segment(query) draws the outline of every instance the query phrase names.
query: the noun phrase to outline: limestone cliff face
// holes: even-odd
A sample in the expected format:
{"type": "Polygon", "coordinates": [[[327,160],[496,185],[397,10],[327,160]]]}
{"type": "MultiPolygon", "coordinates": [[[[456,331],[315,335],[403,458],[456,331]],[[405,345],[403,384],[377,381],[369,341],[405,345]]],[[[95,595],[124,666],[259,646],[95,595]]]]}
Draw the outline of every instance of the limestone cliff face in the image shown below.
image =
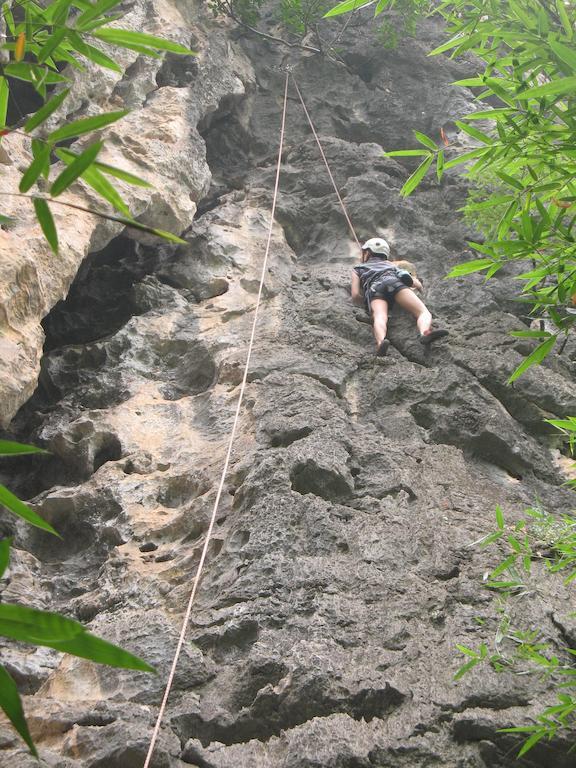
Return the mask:
{"type": "MultiPolygon", "coordinates": [[[[357,322],[347,292],[356,252],[297,102],[291,95],[277,225],[247,397],[210,555],[153,764],[157,768],[371,768],[505,768],[515,741],[497,729],[526,722],[546,694],[545,682],[477,672],[454,685],[455,642],[476,646],[494,636],[494,606],[480,582],[490,556],[468,546],[490,530],[496,503],[514,520],[537,497],[545,507],[567,512],[572,500],[546,441],[542,418],[576,412],[570,353],[508,388],[504,384],[525,347],[506,332],[519,326],[522,306],[511,302],[513,276],[447,282],[442,277],[462,256],[468,234],[455,213],[466,191],[457,175],[429,182],[409,201],[397,196],[407,171],[381,151],[411,144],[413,128],[448,132],[471,95],[447,85],[470,70],[466,65],[425,57],[439,31],[425,25],[419,40],[383,52],[365,28],[349,31],[344,64],[308,56],[285,58],[284,51],[211,19],[199,4],[135,3],[132,23],[160,28],[201,51],[197,62],[132,60],[124,78],[79,84],[102,103],[127,104],[135,111],[111,133],[110,160],[128,157],[128,168],[156,180],[157,191],[131,201],[146,221],[187,233],[188,246],[175,248],[62,214],[58,222],[67,246],[57,265],[34,232],[2,234],[2,405],[5,424],[35,388],[44,325],[46,342],[38,388],[11,423],[12,434],[49,447],[53,457],[19,459],[5,478],[63,534],[61,542],[17,525],[14,559],[1,597],[66,612],[157,665],[158,676],[113,670],[44,650],[4,647],[2,656],[24,691],[31,728],[46,765],[61,768],[138,768],[142,766],[211,510],[240,383],[269,217],[283,82],[279,66],[290,62],[316,122],[360,236],[385,235],[399,258],[414,260],[424,280],[427,302],[453,335],[427,353],[418,342],[411,319],[393,316],[390,356],[376,364],[368,325],[357,322]]],[[[551,613],[546,592],[531,600],[532,620],[553,642],[573,632],[566,612],[551,613]]],[[[9,727],[1,726],[0,765],[35,766],[9,727]]],[[[573,766],[556,748],[541,745],[524,763],[531,766],[573,766]]]]}

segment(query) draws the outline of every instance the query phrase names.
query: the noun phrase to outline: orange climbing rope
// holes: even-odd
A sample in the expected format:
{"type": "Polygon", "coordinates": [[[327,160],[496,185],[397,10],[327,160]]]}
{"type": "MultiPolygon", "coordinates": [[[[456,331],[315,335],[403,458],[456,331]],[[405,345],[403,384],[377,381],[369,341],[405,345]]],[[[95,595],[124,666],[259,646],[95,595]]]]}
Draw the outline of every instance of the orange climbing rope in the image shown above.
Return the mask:
{"type": "MultiPolygon", "coordinates": [[[[232,450],[241,410],[254,343],[258,317],[261,302],[271,243],[278,194],[287,109],[288,87],[290,73],[286,72],[278,154],[270,222],[251,332],[243,375],[232,428],[229,439],[226,456],[216,496],[199,563],[183,620],[177,645],[143,768],[149,768],[159,734],[168,699],[173,683],[179,659],[183,646],[193,606],[207,554],[231,458],[232,450]]],[[[361,246],[331,171],[321,144],[294,77],[294,84],[323,159],[350,230],[359,248],[361,246]]]]}
{"type": "Polygon", "coordinates": [[[296,81],[292,75],[292,80],[313,134],[316,140],[318,147],[334,189],[351,232],[360,250],[361,250],[361,244],[358,238],[340,193],[333,176],[321,143],[296,81]]]}

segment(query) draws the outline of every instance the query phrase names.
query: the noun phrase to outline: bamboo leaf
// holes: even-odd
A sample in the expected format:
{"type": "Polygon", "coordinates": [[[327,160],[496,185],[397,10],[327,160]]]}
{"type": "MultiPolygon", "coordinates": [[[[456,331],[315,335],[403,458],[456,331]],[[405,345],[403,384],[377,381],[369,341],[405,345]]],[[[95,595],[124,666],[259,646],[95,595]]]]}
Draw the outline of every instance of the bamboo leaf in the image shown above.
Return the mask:
{"type": "Polygon", "coordinates": [[[4,128],[6,125],[6,121],[8,108],[9,92],[8,80],[4,77],[0,77],[0,128],[4,128]]]}
{"type": "Polygon", "coordinates": [[[39,528],[47,531],[57,536],[59,535],[52,527],[52,526],[5,487],[0,484],[0,505],[3,506],[15,515],[35,526],[39,528]]]}
{"type": "Polygon", "coordinates": [[[95,4],[86,9],[79,17],[76,22],[76,28],[79,30],[83,30],[95,19],[102,16],[115,7],[120,4],[121,0],[98,0],[95,4]]]}
{"type": "Polygon", "coordinates": [[[47,120],[59,107],[67,97],[69,93],[69,89],[65,89],[46,103],[29,118],[25,125],[25,131],[30,132],[47,120]]]}
{"type": "Polygon", "coordinates": [[[576,51],[573,49],[551,38],[549,42],[550,47],[559,59],[569,66],[574,71],[576,71],[576,51]]]}
{"type": "Polygon", "coordinates": [[[89,147],[72,161],[68,167],[61,172],[52,185],[50,192],[52,196],[56,197],[66,190],[69,186],[91,166],[102,148],[104,142],[96,142],[89,147]]]}
{"type": "Polygon", "coordinates": [[[373,4],[375,0],[353,0],[344,0],[326,13],[325,13],[323,18],[329,18],[363,8],[373,4]]]}
{"type": "Polygon", "coordinates": [[[405,183],[400,192],[402,196],[406,197],[410,195],[422,180],[426,174],[430,166],[434,159],[434,155],[431,155],[423,161],[405,183]]]}
{"type": "Polygon", "coordinates": [[[48,647],[99,663],[117,667],[153,672],[153,668],[145,662],[132,654],[102,639],[87,632],[81,624],[58,614],[46,611],[41,611],[23,606],[2,603],[0,607],[0,635],[20,641],[48,647]]]}
{"type": "Polygon", "coordinates": [[[452,278],[459,277],[481,271],[490,267],[494,264],[494,260],[490,258],[483,259],[478,259],[463,263],[452,268],[452,270],[448,273],[447,277],[452,278]]]}
{"type": "Polygon", "coordinates": [[[19,191],[23,193],[27,192],[32,186],[43,172],[47,164],[49,164],[50,152],[50,145],[44,144],[22,177],[19,186],[19,191]]]}
{"type": "Polygon", "coordinates": [[[399,150],[382,153],[386,157],[401,157],[424,156],[429,156],[430,152],[426,150],[414,149],[410,149],[406,150],[399,150]]]}
{"type": "Polygon", "coordinates": [[[5,572],[9,564],[10,550],[12,538],[6,538],[1,540],[0,541],[0,578],[3,578],[5,572]]]}
{"type": "Polygon", "coordinates": [[[436,143],[428,136],[418,131],[414,131],[414,135],[418,141],[429,149],[436,151],[437,147],[436,143]]]}
{"type": "Polygon", "coordinates": [[[95,167],[103,173],[120,179],[131,185],[147,188],[151,188],[153,185],[137,176],[116,167],[98,162],[96,162],[95,167]]]}
{"type": "Polygon", "coordinates": [[[72,138],[94,131],[99,130],[117,121],[128,114],[129,110],[122,110],[103,114],[78,120],[61,127],[50,134],[47,139],[54,143],[72,138]]]}
{"type": "MultiPolygon", "coordinates": [[[[82,173],[81,178],[116,209],[130,218],[130,210],[117,191],[98,169],[98,163],[94,163],[82,173]]],[[[56,151],[56,155],[67,164],[70,164],[79,156],[69,150],[61,149],[56,151]]]]}
{"type": "Polygon", "coordinates": [[[553,335],[544,341],[526,358],[523,361],[516,369],[507,381],[508,385],[517,379],[529,368],[533,365],[541,363],[552,350],[557,340],[557,335],[553,335]]]}
{"type": "Polygon", "coordinates": [[[43,198],[33,198],[33,203],[38,221],[44,234],[54,253],[58,254],[58,237],[53,218],[47,203],[43,198]]]}
{"type": "Polygon", "coordinates": [[[124,29],[112,28],[97,29],[92,35],[110,44],[130,48],[132,45],[145,46],[154,50],[170,52],[185,55],[197,55],[193,51],[178,43],[144,33],[124,29]]]}
{"type": "Polygon", "coordinates": [[[0,706],[15,729],[27,745],[32,755],[39,757],[30,734],[24,714],[21,702],[15,682],[2,665],[0,665],[0,706]]]}
{"type": "Polygon", "coordinates": [[[72,46],[78,53],[102,67],[109,69],[116,72],[123,73],[122,67],[110,57],[98,49],[82,40],[81,36],[75,32],[70,32],[68,38],[72,46]]]}
{"type": "Polygon", "coordinates": [[[528,100],[534,98],[538,98],[550,96],[559,96],[576,92],[576,76],[562,78],[556,79],[547,84],[530,88],[520,93],[516,94],[516,99],[521,100],[528,100]]]}
{"type": "Polygon", "coordinates": [[[50,36],[38,54],[38,63],[43,64],[52,55],[61,44],[68,34],[68,28],[60,28],[50,35],[50,36]]]}
{"type": "Polygon", "coordinates": [[[5,440],[0,440],[0,456],[6,456],[30,454],[47,454],[49,452],[36,446],[5,440]]]}

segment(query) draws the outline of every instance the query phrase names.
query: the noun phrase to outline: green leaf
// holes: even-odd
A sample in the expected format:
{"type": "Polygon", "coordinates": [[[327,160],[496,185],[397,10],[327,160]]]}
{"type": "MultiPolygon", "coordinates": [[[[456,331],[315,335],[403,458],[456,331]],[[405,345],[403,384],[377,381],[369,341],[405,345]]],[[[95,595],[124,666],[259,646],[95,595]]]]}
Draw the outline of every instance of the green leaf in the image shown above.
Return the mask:
{"type": "Polygon", "coordinates": [[[515,553],[514,555],[510,555],[504,560],[494,569],[490,575],[490,579],[494,579],[515,564],[517,555],[515,553]]]}
{"type": "Polygon", "coordinates": [[[430,166],[434,159],[434,155],[431,155],[423,161],[405,183],[400,191],[400,195],[406,197],[410,195],[422,180],[426,174],[430,166]]]}
{"type": "Polygon", "coordinates": [[[83,626],[77,622],[49,611],[42,611],[24,606],[2,603],[0,607],[0,634],[5,637],[9,637],[15,640],[42,644],[68,640],[85,631],[83,626]]]}
{"type": "Polygon", "coordinates": [[[80,15],[76,22],[76,28],[79,30],[84,30],[91,21],[102,16],[110,10],[119,5],[122,0],[98,0],[95,4],[91,6],[80,15]]]}
{"type": "Polygon", "coordinates": [[[428,157],[430,154],[430,152],[426,150],[414,149],[410,149],[406,150],[399,150],[387,152],[383,152],[384,157],[401,157],[424,156],[428,157]]]}
{"type": "Polygon", "coordinates": [[[478,664],[480,660],[479,658],[474,658],[467,662],[459,668],[455,675],[453,679],[456,681],[462,678],[464,675],[478,664]]]}
{"type": "Polygon", "coordinates": [[[370,6],[376,1],[374,0],[343,0],[345,1],[340,3],[324,14],[323,18],[328,18],[343,14],[348,12],[370,6]]]}
{"type": "Polygon", "coordinates": [[[70,43],[75,50],[86,58],[92,61],[100,66],[116,72],[123,73],[123,68],[107,55],[95,47],[88,44],[83,41],[80,35],[75,32],[72,32],[68,35],[70,43]]]}
{"type": "Polygon", "coordinates": [[[32,755],[39,757],[30,734],[24,714],[21,702],[15,682],[2,665],[0,665],[0,706],[15,729],[28,746],[32,755]]]}
{"type": "Polygon", "coordinates": [[[46,645],[60,651],[98,663],[104,664],[109,666],[130,669],[146,672],[155,672],[154,668],[138,657],[89,633],[85,632],[69,640],[52,642],[46,645]]]}
{"type": "Polygon", "coordinates": [[[518,759],[527,753],[532,747],[546,736],[545,728],[532,734],[524,743],[517,756],[518,759]]]}
{"type": "MultiPolygon", "coordinates": [[[[98,169],[98,164],[94,163],[82,173],[81,178],[116,209],[125,215],[131,217],[130,210],[117,191],[98,169]]],[[[56,155],[67,164],[70,164],[79,156],[69,150],[61,149],[56,150],[56,155]]]]}
{"type": "Polygon", "coordinates": [[[569,66],[574,71],[576,71],[576,51],[572,48],[568,47],[553,39],[549,39],[549,45],[558,58],[569,66]]]}
{"type": "Polygon", "coordinates": [[[47,454],[47,451],[36,446],[12,441],[0,440],[0,456],[5,456],[29,454],[47,454]]]}
{"type": "Polygon", "coordinates": [[[44,86],[58,84],[67,81],[67,78],[55,72],[49,70],[48,68],[39,66],[26,62],[12,62],[4,66],[4,74],[16,79],[32,83],[37,90],[44,86]]]}
{"type": "Polygon", "coordinates": [[[497,525],[499,530],[502,531],[504,528],[505,523],[503,511],[499,505],[497,505],[495,510],[496,518],[497,525]]]}
{"type": "Polygon", "coordinates": [[[4,486],[0,484],[0,504],[17,516],[25,520],[31,524],[37,527],[47,531],[57,536],[60,536],[52,527],[52,526],[12,493],[4,486]]]}
{"type": "Polygon", "coordinates": [[[10,548],[12,540],[11,538],[6,538],[1,540],[0,541],[0,578],[2,578],[9,564],[10,552],[10,548]]]}
{"type": "Polygon", "coordinates": [[[452,268],[452,270],[448,273],[447,277],[452,278],[459,277],[480,271],[481,271],[494,265],[494,259],[485,258],[483,259],[478,259],[463,263],[452,268]]]}
{"type": "Polygon", "coordinates": [[[436,167],[438,181],[440,182],[443,176],[444,166],[444,151],[440,150],[437,154],[437,169],[436,167]]]}
{"type": "Polygon", "coordinates": [[[93,35],[105,42],[122,47],[126,47],[130,48],[132,45],[145,46],[157,51],[166,51],[178,54],[187,55],[196,55],[193,51],[180,44],[158,37],[144,33],[124,29],[112,28],[106,28],[95,31],[93,35]]]}
{"type": "Polygon", "coordinates": [[[89,147],[72,161],[66,169],[61,172],[52,185],[50,192],[52,196],[56,197],[64,191],[80,176],[90,167],[102,148],[104,142],[96,142],[89,147]]]}
{"type": "Polygon", "coordinates": [[[98,162],[96,162],[95,167],[103,173],[120,179],[131,185],[147,188],[151,188],[153,185],[137,176],[116,167],[98,162]]]}
{"type": "Polygon", "coordinates": [[[481,147],[470,151],[456,157],[446,162],[444,166],[445,170],[449,169],[455,166],[483,156],[490,152],[490,147],[481,147]]]}
{"type": "Polygon", "coordinates": [[[38,610],[18,605],[0,604],[0,635],[21,641],[41,645],[110,666],[147,671],[154,671],[150,665],[132,654],[102,639],[88,633],[80,623],[55,613],[38,610]]]}
{"type": "Polygon", "coordinates": [[[22,177],[19,186],[19,191],[23,193],[27,192],[32,186],[43,172],[49,163],[50,157],[50,147],[48,144],[44,144],[22,177]]]}
{"type": "Polygon", "coordinates": [[[0,77],[0,128],[4,128],[6,125],[6,121],[8,106],[9,92],[9,88],[7,79],[3,77],[0,77]]]}
{"type": "Polygon", "coordinates": [[[460,33],[445,43],[432,50],[428,55],[432,56],[440,54],[457,47],[463,42],[464,36],[460,33]]]}
{"type": "Polygon", "coordinates": [[[103,114],[78,120],[61,127],[49,135],[48,139],[54,143],[72,138],[94,131],[99,130],[117,121],[128,114],[129,110],[123,110],[103,114]]]}
{"type": "Polygon", "coordinates": [[[476,651],[465,646],[460,645],[456,643],[456,648],[466,655],[467,655],[473,658],[477,658],[478,655],[476,651]]]}
{"type": "Polygon", "coordinates": [[[40,125],[57,110],[67,97],[69,93],[69,89],[65,89],[53,98],[44,104],[39,110],[34,113],[26,123],[24,127],[26,132],[30,132],[40,125]]]}
{"type": "Polygon", "coordinates": [[[514,337],[525,338],[547,338],[552,335],[547,331],[533,330],[524,330],[522,331],[511,331],[510,335],[514,337]]]}
{"type": "Polygon", "coordinates": [[[508,379],[507,384],[511,383],[520,377],[527,369],[533,365],[541,363],[552,350],[557,340],[557,335],[552,335],[535,348],[531,354],[520,364],[508,379]]]}
{"type": "Polygon", "coordinates": [[[556,79],[551,82],[544,85],[534,87],[517,94],[515,98],[519,100],[528,100],[532,98],[539,98],[547,96],[557,96],[565,94],[576,93],[576,76],[562,78],[556,79]]]}
{"type": "Polygon", "coordinates": [[[54,253],[58,254],[58,237],[53,218],[47,203],[45,199],[36,197],[32,199],[37,218],[44,234],[54,253]]]}
{"type": "Polygon", "coordinates": [[[60,28],[51,34],[46,42],[41,49],[37,57],[38,63],[41,64],[45,63],[48,58],[52,55],[65,39],[68,33],[67,28],[60,28]]]}
{"type": "Polygon", "coordinates": [[[16,37],[16,27],[14,19],[9,3],[5,2],[2,7],[2,14],[6,23],[6,25],[12,37],[16,37]]]}
{"type": "Polygon", "coordinates": [[[474,126],[468,125],[460,121],[456,121],[456,126],[461,130],[470,136],[486,144],[490,145],[494,143],[494,139],[476,128],[474,126]]]}
{"type": "Polygon", "coordinates": [[[414,135],[418,141],[429,149],[436,151],[437,147],[436,143],[428,136],[418,131],[414,131],[414,135]]]}

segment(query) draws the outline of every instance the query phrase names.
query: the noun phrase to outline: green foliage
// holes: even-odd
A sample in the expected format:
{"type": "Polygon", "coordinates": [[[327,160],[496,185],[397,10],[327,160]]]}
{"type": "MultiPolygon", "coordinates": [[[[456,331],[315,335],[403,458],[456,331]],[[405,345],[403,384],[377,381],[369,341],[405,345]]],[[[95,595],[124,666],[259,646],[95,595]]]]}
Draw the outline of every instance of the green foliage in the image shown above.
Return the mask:
{"type": "Polygon", "coordinates": [[[280,19],[288,30],[302,39],[309,31],[314,28],[322,18],[328,9],[330,4],[330,0],[280,0],[280,19]]]}
{"type": "MultiPolygon", "coordinates": [[[[570,585],[576,578],[576,517],[570,515],[554,516],[536,507],[526,511],[525,517],[512,526],[506,526],[502,510],[498,507],[496,511],[497,528],[475,543],[483,548],[498,542],[504,549],[504,558],[485,577],[485,586],[501,596],[500,609],[501,616],[494,641],[495,653],[489,654],[485,643],[481,644],[478,651],[460,645],[456,646],[465,658],[454,676],[457,681],[479,663],[487,662],[495,671],[519,674],[531,674],[549,678],[556,687],[557,704],[545,707],[536,719],[536,724],[505,729],[504,732],[524,734],[526,738],[517,756],[522,756],[541,740],[552,740],[560,730],[573,727],[576,722],[576,699],[565,690],[576,686],[576,670],[571,662],[576,650],[566,647],[563,659],[553,652],[550,643],[541,640],[539,630],[514,628],[511,614],[517,605],[521,609],[516,612],[521,618],[524,614],[521,601],[538,590],[542,578],[541,565],[547,574],[561,574],[565,585],[570,585]],[[533,574],[535,562],[539,565],[538,573],[533,574]]],[[[576,434],[576,417],[565,420],[550,420],[572,440],[576,434]]]]}
{"type": "MultiPolygon", "coordinates": [[[[152,57],[164,51],[182,55],[193,55],[193,51],[178,43],[145,33],[108,26],[123,14],[108,15],[120,5],[121,0],[98,0],[92,4],[84,0],[52,0],[43,7],[29,1],[16,20],[9,4],[5,3],[1,11],[7,32],[6,41],[0,47],[9,58],[0,77],[0,136],[19,130],[19,125],[7,126],[8,103],[13,81],[20,80],[30,83],[45,103],[24,122],[24,134],[29,136],[33,159],[23,173],[19,185],[19,195],[29,197],[43,232],[54,253],[58,252],[58,237],[50,205],[79,178],[90,186],[122,217],[116,217],[103,211],[83,209],[89,213],[116,221],[164,237],[167,233],[147,227],[134,221],[126,204],[110,182],[101,178],[101,172],[145,187],[147,183],[119,169],[96,164],[96,158],[103,146],[103,141],[93,142],[79,153],[68,154],[64,169],[56,169],[56,179],[50,180],[53,169],[50,160],[54,153],[62,160],[60,144],[101,130],[126,115],[126,111],[105,113],[71,122],[64,122],[46,135],[42,133],[42,126],[65,102],[70,92],[65,66],[83,70],[85,60],[116,72],[122,72],[122,68],[102,49],[103,45],[125,48],[152,57]],[[55,95],[50,92],[54,87],[61,88],[55,95]]],[[[4,195],[18,194],[7,191],[4,195]]]]}
{"type": "MultiPolygon", "coordinates": [[[[0,636],[21,642],[48,647],[102,664],[152,673],[154,668],[132,654],[86,631],[80,623],[52,612],[38,610],[19,605],[0,603],[0,636]]],[[[6,669],[0,663],[0,706],[33,755],[38,756],[27,725],[16,684],[6,669]]],[[[58,535],[52,527],[4,486],[0,486],[0,505],[22,519],[54,535],[58,535]]],[[[0,439],[0,456],[12,456],[47,452],[32,446],[0,439]]],[[[2,539],[0,543],[0,578],[2,578],[9,564],[11,539],[2,539]]]]}

